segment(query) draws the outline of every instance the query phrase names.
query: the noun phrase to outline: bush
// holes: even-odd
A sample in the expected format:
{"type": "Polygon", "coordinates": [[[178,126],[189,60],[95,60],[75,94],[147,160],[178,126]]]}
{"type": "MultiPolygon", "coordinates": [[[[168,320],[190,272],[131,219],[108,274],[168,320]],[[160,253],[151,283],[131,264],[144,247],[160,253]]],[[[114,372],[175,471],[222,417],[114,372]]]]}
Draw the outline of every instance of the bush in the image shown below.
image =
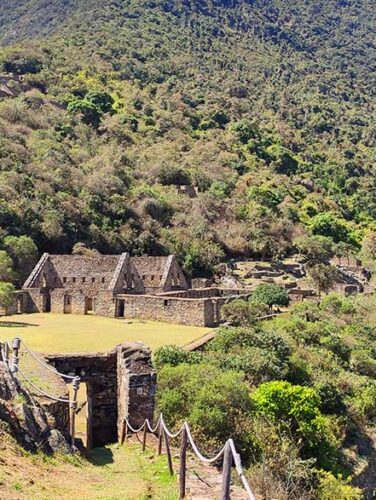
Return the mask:
{"type": "Polygon", "coordinates": [[[226,441],[230,436],[236,439],[238,445],[250,454],[252,450],[252,436],[244,430],[244,421],[249,420],[252,406],[249,394],[249,388],[241,374],[230,371],[225,372],[214,366],[201,364],[193,366],[186,364],[182,364],[178,366],[166,366],[161,369],[158,375],[158,386],[157,409],[162,412],[168,425],[172,427],[178,427],[185,419],[189,422],[193,432],[200,445],[204,445],[207,450],[216,449],[226,441]]]}
{"type": "Polygon", "coordinates": [[[232,350],[238,351],[243,348],[252,347],[256,347],[273,352],[283,361],[287,361],[291,351],[288,345],[282,337],[272,332],[262,331],[257,328],[239,328],[234,327],[230,328],[219,328],[216,337],[209,343],[208,350],[215,351],[225,354],[232,350]]]}
{"type": "Polygon", "coordinates": [[[344,479],[341,474],[336,477],[329,472],[321,471],[320,470],[319,475],[318,500],[360,500],[363,498],[362,491],[358,488],[352,487],[349,479],[344,479]]]}
{"type": "Polygon", "coordinates": [[[172,345],[166,345],[158,348],[154,353],[153,357],[153,361],[155,365],[158,369],[166,365],[176,366],[182,363],[198,363],[201,358],[201,354],[194,352],[189,352],[178,346],[172,345]]]}
{"type": "Polygon", "coordinates": [[[237,299],[228,303],[223,306],[221,311],[223,319],[229,322],[235,326],[248,326],[254,324],[258,317],[265,315],[267,311],[267,306],[263,304],[255,304],[241,299],[237,299]]]}
{"type": "Polygon", "coordinates": [[[314,389],[297,385],[293,385],[285,381],[275,381],[262,384],[255,390],[251,397],[255,407],[256,414],[263,415],[279,425],[288,429],[303,445],[303,452],[316,456],[320,466],[331,469],[337,461],[336,440],[330,426],[328,418],[322,415],[319,408],[321,403],[319,396],[314,389]]]}
{"type": "Polygon", "coordinates": [[[271,309],[273,305],[286,306],[289,304],[289,297],[285,289],[275,284],[263,283],[257,286],[254,291],[251,298],[252,302],[266,304],[271,309]]]}
{"type": "Polygon", "coordinates": [[[3,282],[0,281],[0,306],[5,308],[9,306],[13,303],[14,299],[14,296],[15,288],[11,283],[3,282]]]}
{"type": "Polygon", "coordinates": [[[159,182],[163,185],[189,185],[191,182],[190,174],[186,171],[180,167],[171,165],[163,165],[160,169],[158,173],[158,178],[159,182]]]}

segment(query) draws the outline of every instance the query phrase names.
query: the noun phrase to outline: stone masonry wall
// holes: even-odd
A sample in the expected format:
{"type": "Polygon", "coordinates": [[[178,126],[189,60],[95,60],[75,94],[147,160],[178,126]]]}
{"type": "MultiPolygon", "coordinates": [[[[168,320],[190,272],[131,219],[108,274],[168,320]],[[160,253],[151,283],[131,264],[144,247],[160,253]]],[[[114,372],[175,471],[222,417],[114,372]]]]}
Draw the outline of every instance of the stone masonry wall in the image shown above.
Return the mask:
{"type": "Polygon", "coordinates": [[[213,307],[211,299],[186,299],[148,295],[135,296],[129,295],[117,296],[125,301],[125,308],[124,317],[129,318],[162,321],[186,325],[205,326],[212,326],[208,319],[211,317],[210,310],[213,307]]]}
{"type": "Polygon", "coordinates": [[[87,407],[88,415],[88,447],[98,446],[117,441],[118,435],[118,427],[126,415],[135,423],[142,421],[146,418],[152,419],[154,408],[155,387],[156,377],[151,364],[151,351],[141,343],[122,344],[108,353],[60,355],[48,355],[47,359],[61,373],[80,376],[82,383],[86,383],[88,403],[87,407]]]}
{"type": "Polygon", "coordinates": [[[156,374],[152,367],[151,360],[151,351],[140,343],[136,342],[132,344],[118,346],[117,351],[118,411],[118,438],[120,438],[122,430],[123,422],[125,417],[129,417],[131,425],[139,427],[147,417],[152,424],[154,410],[156,387],[156,374]]]}

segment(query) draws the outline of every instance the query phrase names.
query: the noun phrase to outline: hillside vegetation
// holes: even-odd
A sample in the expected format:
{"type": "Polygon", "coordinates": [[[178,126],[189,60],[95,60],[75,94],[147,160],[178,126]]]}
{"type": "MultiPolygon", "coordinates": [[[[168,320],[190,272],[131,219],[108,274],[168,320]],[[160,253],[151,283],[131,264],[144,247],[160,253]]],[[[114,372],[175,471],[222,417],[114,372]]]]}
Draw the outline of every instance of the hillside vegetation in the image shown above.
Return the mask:
{"type": "Polygon", "coordinates": [[[319,305],[303,301],[272,321],[256,322],[252,314],[247,318],[243,310],[233,309],[233,323],[238,312],[238,326],[221,327],[212,341],[208,343],[204,352],[187,352],[175,346],[160,347],[155,353],[154,360],[158,370],[157,406],[170,426],[177,428],[185,419],[189,421],[196,440],[207,453],[213,454],[229,435],[233,438],[248,470],[247,475],[254,492],[263,499],[294,500],[372,500],[376,491],[376,436],[375,432],[376,410],[376,384],[375,297],[346,298],[335,294],[328,294],[319,305]]]}
{"type": "Polygon", "coordinates": [[[375,78],[375,11],[370,0],[291,1],[209,0],[192,1],[132,0],[71,1],[64,0],[4,2],[0,14],[0,33],[2,80],[14,96],[2,92],[0,99],[0,241],[12,236],[28,235],[41,251],[69,252],[77,241],[106,253],[127,250],[135,254],[176,252],[188,273],[207,274],[224,255],[243,255],[278,258],[295,250],[297,236],[320,235],[356,254],[365,236],[375,229],[376,207],[374,195],[375,125],[374,118],[375,78]],[[177,193],[176,185],[197,185],[200,194],[194,199],[177,193]]]}

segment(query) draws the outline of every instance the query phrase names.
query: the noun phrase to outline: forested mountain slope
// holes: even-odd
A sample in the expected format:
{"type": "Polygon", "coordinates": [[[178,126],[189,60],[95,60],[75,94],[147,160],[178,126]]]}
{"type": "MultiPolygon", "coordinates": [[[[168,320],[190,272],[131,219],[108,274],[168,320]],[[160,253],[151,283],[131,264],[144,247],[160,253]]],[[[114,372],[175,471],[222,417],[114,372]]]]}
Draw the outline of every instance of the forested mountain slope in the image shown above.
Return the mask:
{"type": "Polygon", "coordinates": [[[375,155],[375,37],[376,15],[370,0],[294,1],[290,0],[250,1],[108,0],[104,1],[20,0],[6,3],[0,10],[0,36],[2,73],[15,98],[4,93],[0,101],[0,225],[3,235],[30,235],[41,249],[67,252],[78,240],[106,252],[126,249],[134,253],[176,252],[187,270],[206,271],[225,254],[278,256],[293,251],[295,238],[304,234],[320,234],[357,252],[367,231],[375,229],[376,212],[374,167],[375,155]],[[198,198],[178,195],[177,185],[190,183],[199,188],[198,198]]]}

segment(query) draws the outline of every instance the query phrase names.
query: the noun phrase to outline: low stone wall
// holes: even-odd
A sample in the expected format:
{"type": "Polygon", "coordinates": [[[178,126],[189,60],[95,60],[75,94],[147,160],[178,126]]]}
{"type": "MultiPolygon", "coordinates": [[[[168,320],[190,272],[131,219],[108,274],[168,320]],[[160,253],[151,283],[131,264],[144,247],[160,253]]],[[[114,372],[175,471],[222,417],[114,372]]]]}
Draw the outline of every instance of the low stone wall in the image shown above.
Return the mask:
{"type": "Polygon", "coordinates": [[[252,292],[250,290],[239,288],[230,288],[210,287],[205,288],[200,288],[190,289],[182,291],[175,291],[159,293],[158,296],[165,296],[181,298],[188,298],[195,299],[204,298],[225,297],[242,296],[246,297],[250,297],[252,292]]]}
{"type": "Polygon", "coordinates": [[[164,296],[142,295],[138,296],[128,295],[118,296],[118,298],[124,300],[124,317],[130,319],[140,319],[161,321],[186,325],[203,326],[213,326],[212,302],[210,299],[186,299],[164,296]]]}

